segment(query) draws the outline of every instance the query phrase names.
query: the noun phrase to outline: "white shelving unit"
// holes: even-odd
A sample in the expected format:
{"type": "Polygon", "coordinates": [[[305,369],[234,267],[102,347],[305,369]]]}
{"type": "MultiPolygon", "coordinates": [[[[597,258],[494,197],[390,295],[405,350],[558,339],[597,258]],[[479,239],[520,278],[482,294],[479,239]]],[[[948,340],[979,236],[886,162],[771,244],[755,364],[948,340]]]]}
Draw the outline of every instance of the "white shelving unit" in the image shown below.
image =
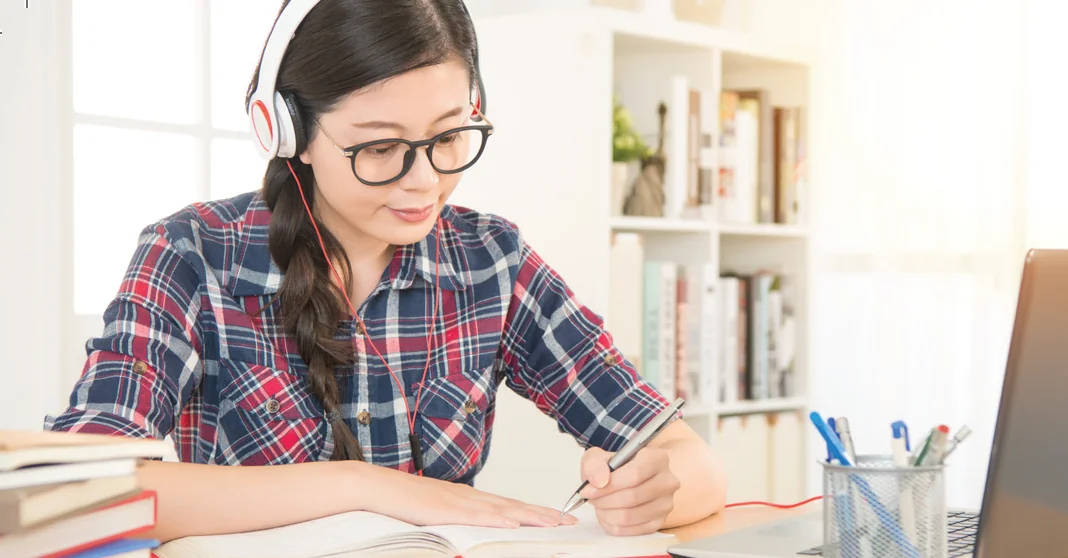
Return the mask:
{"type": "MultiPolygon", "coordinates": [[[[705,130],[718,129],[718,93],[724,88],[767,88],[771,105],[808,105],[808,67],[798,49],[759,41],[745,34],[575,2],[571,7],[501,15],[477,14],[483,71],[489,93],[489,111],[497,130],[480,164],[468,171],[453,201],[508,217],[520,226],[527,241],[559,272],[585,304],[609,320],[611,236],[623,232],[640,234],[645,258],[688,264],[714,263],[719,270],[745,273],[768,268],[790,274],[797,296],[795,307],[798,323],[795,374],[797,393],[789,398],[725,403],[690,400],[684,413],[689,424],[734,463],[751,460],[748,449],[721,449],[717,435],[724,419],[762,420],[777,413],[803,414],[807,409],[810,255],[808,192],[802,192],[800,221],[797,225],[725,223],[714,220],[620,216],[610,211],[612,173],[611,169],[612,101],[615,93],[631,113],[640,132],[655,134],[658,102],[670,103],[671,77],[682,74],[705,96],[715,96],[716,113],[702,118],[705,130]]],[[[540,455],[569,455],[575,443],[525,402],[512,402],[502,389],[494,440],[494,452],[480,485],[530,502],[567,489],[574,481],[574,466],[569,459],[529,460],[533,446],[540,455]],[[510,482],[523,469],[542,482],[522,487],[510,482]]],[[[802,441],[798,453],[788,458],[803,486],[808,458],[802,441]]],[[[796,434],[797,440],[809,438],[803,429],[796,434]]]]}

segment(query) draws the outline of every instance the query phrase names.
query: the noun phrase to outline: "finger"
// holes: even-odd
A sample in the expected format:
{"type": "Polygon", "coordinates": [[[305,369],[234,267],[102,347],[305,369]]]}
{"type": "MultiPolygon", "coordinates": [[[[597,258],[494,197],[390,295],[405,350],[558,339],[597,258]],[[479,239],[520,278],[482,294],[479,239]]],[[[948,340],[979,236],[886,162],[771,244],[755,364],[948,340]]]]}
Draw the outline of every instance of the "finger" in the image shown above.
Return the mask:
{"type": "Polygon", "coordinates": [[[668,493],[668,485],[656,477],[633,487],[622,488],[590,500],[590,504],[599,510],[605,510],[635,508],[651,502],[668,493]]]}
{"type": "Polygon", "coordinates": [[[661,525],[673,508],[673,503],[670,498],[660,498],[632,508],[597,509],[597,517],[600,524],[609,532],[613,534],[622,534],[628,530],[647,525],[654,522],[659,521],[661,525]]]}
{"type": "Polygon", "coordinates": [[[529,525],[555,526],[562,523],[567,524],[577,523],[577,518],[567,513],[562,518],[559,510],[526,503],[518,500],[476,490],[470,496],[478,501],[485,502],[503,511],[508,510],[525,510],[530,513],[535,514],[542,520],[538,521],[531,520],[529,514],[515,515],[509,513],[509,516],[519,520],[521,516],[527,519],[522,522],[529,525]]]}
{"type": "Polygon", "coordinates": [[[591,500],[609,495],[618,491],[638,486],[667,468],[667,462],[661,463],[654,452],[643,456],[643,452],[639,452],[633,460],[612,472],[609,481],[605,486],[598,488],[588,487],[582,491],[583,496],[591,500]]]}
{"type": "Polygon", "coordinates": [[[644,535],[656,532],[660,530],[664,523],[664,519],[656,519],[642,524],[633,526],[605,528],[608,533],[614,536],[633,536],[644,535]]]}
{"type": "Polygon", "coordinates": [[[598,447],[592,447],[583,454],[580,465],[581,475],[583,479],[589,482],[589,486],[598,489],[606,486],[609,482],[611,474],[608,464],[611,454],[598,447]]]}

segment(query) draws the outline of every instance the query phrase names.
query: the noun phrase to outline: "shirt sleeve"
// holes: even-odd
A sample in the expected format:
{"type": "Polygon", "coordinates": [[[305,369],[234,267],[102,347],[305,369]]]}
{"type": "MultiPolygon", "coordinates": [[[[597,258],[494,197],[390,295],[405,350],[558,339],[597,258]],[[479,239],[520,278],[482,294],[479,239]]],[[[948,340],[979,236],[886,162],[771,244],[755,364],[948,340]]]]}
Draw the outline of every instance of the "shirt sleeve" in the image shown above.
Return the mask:
{"type": "Polygon", "coordinates": [[[192,266],[166,237],[163,225],[143,231],[118,293],[105,311],[103,334],[86,342],[87,360],[69,398],[68,408],[56,417],[45,417],[44,429],[51,430],[162,438],[170,434],[189,394],[200,379],[200,346],[197,316],[200,310],[200,300],[196,293],[201,282],[192,266]]]}
{"type": "Polygon", "coordinates": [[[560,430],[571,434],[582,447],[594,446],[616,452],[630,437],[670,403],[662,394],[641,378],[632,364],[617,348],[601,317],[581,303],[559,275],[532,249],[521,241],[517,275],[506,319],[502,349],[507,385],[517,393],[531,400],[542,412],[555,419],[560,430]]]}

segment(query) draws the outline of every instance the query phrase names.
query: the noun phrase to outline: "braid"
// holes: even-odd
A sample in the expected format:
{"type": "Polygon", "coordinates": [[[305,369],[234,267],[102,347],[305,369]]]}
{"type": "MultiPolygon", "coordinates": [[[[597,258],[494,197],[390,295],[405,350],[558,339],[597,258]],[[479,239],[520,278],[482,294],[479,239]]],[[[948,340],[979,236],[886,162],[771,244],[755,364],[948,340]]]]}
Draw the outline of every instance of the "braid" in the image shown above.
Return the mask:
{"type": "MultiPolygon", "coordinates": [[[[278,294],[281,304],[281,315],[285,331],[295,337],[299,353],[309,368],[310,389],[320,401],[332,426],[335,448],[332,460],[363,460],[362,451],[355,436],[340,415],[340,391],[335,373],[336,367],[354,362],[353,346],[348,341],[335,339],[338,318],[346,310],[341,303],[341,293],[331,274],[285,159],[274,159],[269,162],[264,181],[264,196],[272,214],[269,230],[269,247],[273,258],[285,276],[278,294]]],[[[326,251],[335,262],[341,262],[342,277],[347,279],[349,270],[347,258],[338,241],[320,224],[326,251]]],[[[290,161],[304,184],[312,184],[314,179],[310,168],[295,158],[290,161]]],[[[305,192],[310,206],[314,207],[314,189],[308,188],[305,192]]]]}

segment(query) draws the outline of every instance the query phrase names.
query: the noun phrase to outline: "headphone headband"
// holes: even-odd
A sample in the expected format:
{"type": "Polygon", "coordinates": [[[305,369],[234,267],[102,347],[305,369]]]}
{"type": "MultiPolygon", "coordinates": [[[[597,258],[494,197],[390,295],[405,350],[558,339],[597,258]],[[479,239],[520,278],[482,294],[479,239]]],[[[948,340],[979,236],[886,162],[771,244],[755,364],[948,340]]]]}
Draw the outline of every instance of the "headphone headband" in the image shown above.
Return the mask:
{"type": "MultiPolygon", "coordinates": [[[[320,0],[290,0],[278,16],[266,42],[261,59],[254,91],[250,95],[246,110],[256,149],[266,159],[295,157],[304,131],[295,99],[276,91],[276,80],[287,48],[297,29],[308,13],[318,4],[320,0]]],[[[485,92],[478,66],[478,45],[474,38],[474,67],[477,89],[474,116],[486,112],[485,92]]],[[[464,0],[458,0],[473,27],[473,21],[464,0]]]]}
{"type": "Polygon", "coordinates": [[[275,90],[275,85],[282,60],[289,43],[301,21],[320,0],[290,0],[279,15],[268,37],[261,59],[256,87],[250,98],[247,109],[251,127],[259,152],[268,159],[279,156],[288,158],[294,156],[292,147],[295,143],[292,126],[287,130],[282,129],[286,119],[276,112],[277,107],[285,107],[285,102],[275,90]],[[284,143],[281,138],[285,134],[292,140],[284,143]]]}

